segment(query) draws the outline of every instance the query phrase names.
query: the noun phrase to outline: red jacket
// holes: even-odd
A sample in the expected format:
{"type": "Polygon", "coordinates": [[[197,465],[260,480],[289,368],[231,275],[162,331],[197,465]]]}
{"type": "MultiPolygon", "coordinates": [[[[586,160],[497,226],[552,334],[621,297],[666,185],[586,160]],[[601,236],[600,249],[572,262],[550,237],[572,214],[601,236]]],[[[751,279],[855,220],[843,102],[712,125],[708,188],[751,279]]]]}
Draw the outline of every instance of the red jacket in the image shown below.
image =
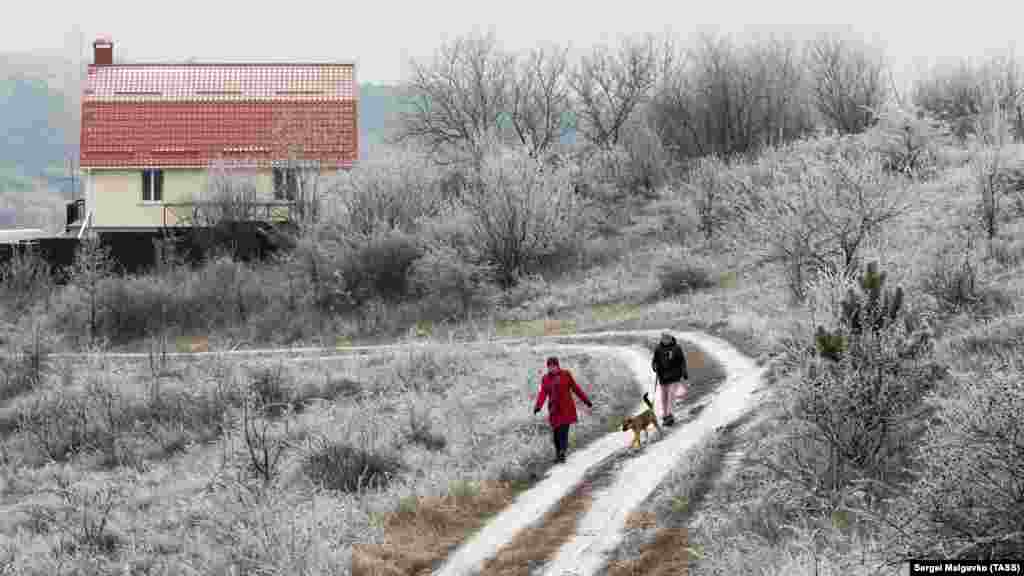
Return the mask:
{"type": "Polygon", "coordinates": [[[588,407],[592,407],[592,403],[578,385],[568,370],[562,369],[555,374],[549,373],[545,374],[542,380],[535,405],[535,412],[541,409],[546,398],[548,400],[549,422],[553,428],[577,422],[577,415],[575,403],[572,397],[574,392],[588,407]]]}

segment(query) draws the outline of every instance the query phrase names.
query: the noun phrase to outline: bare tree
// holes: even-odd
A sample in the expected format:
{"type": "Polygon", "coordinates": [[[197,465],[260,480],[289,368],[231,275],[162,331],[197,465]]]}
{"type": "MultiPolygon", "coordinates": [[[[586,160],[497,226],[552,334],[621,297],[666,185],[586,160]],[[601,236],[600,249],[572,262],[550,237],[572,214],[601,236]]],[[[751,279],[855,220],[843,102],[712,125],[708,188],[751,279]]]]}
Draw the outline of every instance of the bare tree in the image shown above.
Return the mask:
{"type": "Polygon", "coordinates": [[[704,36],[684,58],[677,56],[661,75],[648,109],[655,129],[667,149],[679,160],[714,154],[725,156],[752,151],[763,145],[789,141],[806,133],[810,126],[809,110],[799,96],[804,80],[793,42],[771,39],[748,45],[736,45],[724,37],[704,36]]]}
{"type": "Polygon", "coordinates": [[[248,162],[236,162],[221,160],[211,163],[207,171],[206,187],[192,205],[192,210],[189,219],[192,226],[202,228],[213,228],[228,222],[251,222],[263,215],[259,213],[260,196],[258,186],[258,171],[255,164],[248,162]]]}
{"type": "Polygon", "coordinates": [[[501,50],[493,34],[482,35],[475,34],[459,38],[441,47],[430,66],[412,62],[412,77],[406,84],[405,89],[410,99],[411,111],[402,115],[402,125],[397,136],[398,141],[415,140],[425,143],[439,161],[453,152],[456,156],[467,154],[478,162],[482,157],[488,135],[502,128],[501,123],[509,108],[509,88],[515,76],[514,58],[501,50]]]}
{"type": "Polygon", "coordinates": [[[704,109],[708,112],[704,124],[705,137],[714,153],[725,154],[747,151],[753,146],[754,114],[759,98],[758,90],[759,84],[758,71],[746,62],[743,53],[728,39],[705,37],[698,56],[699,68],[698,92],[704,109]]]}
{"type": "Polygon", "coordinates": [[[919,107],[950,126],[954,135],[963,143],[969,135],[976,132],[978,119],[985,105],[986,92],[981,70],[965,59],[953,66],[931,69],[927,76],[918,80],[913,87],[913,102],[919,107]]]}
{"type": "Polygon", "coordinates": [[[566,132],[566,116],[570,109],[570,94],[567,80],[568,62],[565,49],[553,47],[548,49],[538,48],[517,63],[515,80],[512,84],[510,98],[510,121],[517,137],[522,145],[526,146],[532,157],[539,157],[566,132]]]}
{"type": "Polygon", "coordinates": [[[771,38],[757,46],[752,55],[753,63],[762,75],[762,100],[760,120],[760,140],[764,143],[777,145],[800,137],[807,133],[812,127],[809,109],[801,95],[806,81],[796,43],[791,40],[781,40],[777,38],[771,38]]]}
{"type": "Polygon", "coordinates": [[[597,147],[608,150],[613,148],[619,143],[623,128],[633,113],[648,97],[655,84],[660,61],[654,37],[649,35],[639,40],[626,40],[616,52],[606,45],[597,46],[589,56],[584,56],[570,75],[569,83],[575,98],[575,105],[578,123],[577,129],[581,136],[597,147]]]}
{"type": "Polygon", "coordinates": [[[100,292],[103,282],[115,273],[115,263],[111,256],[109,247],[103,246],[98,236],[92,235],[83,239],[77,249],[70,273],[71,283],[84,291],[88,298],[89,324],[89,340],[91,345],[95,341],[98,329],[98,314],[101,305],[100,298],[100,292]]]}
{"type": "Polygon", "coordinates": [[[681,59],[672,66],[662,69],[659,82],[655,89],[648,107],[648,118],[654,131],[668,152],[678,160],[693,156],[703,156],[708,153],[704,146],[704,140],[698,132],[700,112],[696,104],[695,91],[692,75],[688,68],[694,55],[687,55],[686,59],[681,59]]]}
{"type": "Polygon", "coordinates": [[[841,133],[858,133],[871,125],[874,119],[874,110],[885,102],[887,91],[884,75],[884,62],[880,53],[873,53],[872,49],[865,45],[858,46],[838,35],[822,35],[809,44],[807,57],[809,70],[813,77],[813,92],[815,104],[827,123],[841,133]]]}

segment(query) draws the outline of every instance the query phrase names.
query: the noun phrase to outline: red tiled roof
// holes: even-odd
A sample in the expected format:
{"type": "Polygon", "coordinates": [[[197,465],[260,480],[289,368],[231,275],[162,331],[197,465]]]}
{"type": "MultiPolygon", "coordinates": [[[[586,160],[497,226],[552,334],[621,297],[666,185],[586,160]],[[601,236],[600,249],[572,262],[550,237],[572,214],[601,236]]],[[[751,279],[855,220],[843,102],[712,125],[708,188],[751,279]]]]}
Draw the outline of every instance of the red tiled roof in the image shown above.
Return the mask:
{"type": "Polygon", "coordinates": [[[218,64],[126,65],[90,66],[82,106],[81,167],[203,167],[222,159],[254,161],[264,164],[292,156],[289,151],[301,150],[299,157],[320,161],[322,166],[338,168],[350,167],[357,159],[357,93],[352,64],[218,64]]]}

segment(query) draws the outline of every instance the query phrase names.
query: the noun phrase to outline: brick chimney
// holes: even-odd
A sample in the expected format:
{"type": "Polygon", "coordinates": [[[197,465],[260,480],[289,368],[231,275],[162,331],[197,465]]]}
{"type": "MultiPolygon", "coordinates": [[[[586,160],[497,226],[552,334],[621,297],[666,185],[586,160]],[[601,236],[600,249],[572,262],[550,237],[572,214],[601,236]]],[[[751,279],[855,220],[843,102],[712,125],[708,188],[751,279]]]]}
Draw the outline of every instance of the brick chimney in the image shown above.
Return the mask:
{"type": "Polygon", "coordinates": [[[94,65],[100,66],[107,65],[112,65],[113,61],[113,43],[111,39],[102,37],[95,40],[93,44],[94,50],[94,65]]]}

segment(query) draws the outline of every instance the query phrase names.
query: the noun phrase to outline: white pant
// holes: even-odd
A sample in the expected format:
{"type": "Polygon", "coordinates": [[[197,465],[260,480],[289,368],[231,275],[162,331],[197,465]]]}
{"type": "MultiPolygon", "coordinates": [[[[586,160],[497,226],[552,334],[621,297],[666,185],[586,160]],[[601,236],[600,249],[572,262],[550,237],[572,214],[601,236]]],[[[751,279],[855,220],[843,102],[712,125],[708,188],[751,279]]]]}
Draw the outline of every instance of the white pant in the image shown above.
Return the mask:
{"type": "Polygon", "coordinates": [[[656,407],[660,406],[660,410],[662,417],[672,414],[672,402],[679,398],[686,397],[687,389],[683,380],[669,384],[661,383],[658,386],[659,390],[656,407]]]}

